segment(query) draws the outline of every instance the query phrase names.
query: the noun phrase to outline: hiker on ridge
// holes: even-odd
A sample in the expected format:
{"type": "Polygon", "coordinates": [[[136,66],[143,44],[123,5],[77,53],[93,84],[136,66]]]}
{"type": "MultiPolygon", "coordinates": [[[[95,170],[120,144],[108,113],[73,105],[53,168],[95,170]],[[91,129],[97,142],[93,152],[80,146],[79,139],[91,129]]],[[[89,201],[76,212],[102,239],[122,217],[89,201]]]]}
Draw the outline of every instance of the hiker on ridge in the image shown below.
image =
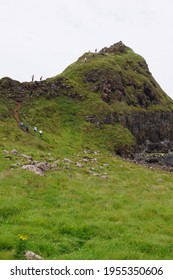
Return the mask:
{"type": "Polygon", "coordinates": [[[25,128],[26,132],[30,133],[29,132],[29,128],[27,124],[25,128]]]}
{"type": "Polygon", "coordinates": [[[22,129],[24,126],[23,122],[20,122],[20,128],[22,129]]]}
{"type": "Polygon", "coordinates": [[[43,134],[42,130],[39,130],[40,137],[41,135],[42,137],[42,132],[43,134]]]}

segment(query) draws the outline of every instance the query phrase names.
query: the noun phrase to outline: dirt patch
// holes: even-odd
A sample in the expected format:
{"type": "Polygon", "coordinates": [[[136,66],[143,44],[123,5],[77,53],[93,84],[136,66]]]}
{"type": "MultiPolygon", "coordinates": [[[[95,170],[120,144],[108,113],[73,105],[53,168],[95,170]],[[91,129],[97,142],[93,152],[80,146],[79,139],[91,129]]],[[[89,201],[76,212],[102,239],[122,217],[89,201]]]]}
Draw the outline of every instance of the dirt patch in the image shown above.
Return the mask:
{"type": "Polygon", "coordinates": [[[16,108],[14,110],[14,114],[15,118],[18,122],[19,124],[20,122],[20,120],[18,111],[20,110],[21,106],[21,102],[18,102],[16,108]]]}

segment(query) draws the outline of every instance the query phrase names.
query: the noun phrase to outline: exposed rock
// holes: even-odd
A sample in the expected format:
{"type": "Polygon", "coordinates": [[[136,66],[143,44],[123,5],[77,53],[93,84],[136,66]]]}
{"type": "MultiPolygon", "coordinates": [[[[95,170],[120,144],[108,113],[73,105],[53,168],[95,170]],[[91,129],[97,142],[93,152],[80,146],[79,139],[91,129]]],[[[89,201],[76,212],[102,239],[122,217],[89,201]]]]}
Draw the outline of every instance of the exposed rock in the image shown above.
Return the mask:
{"type": "Polygon", "coordinates": [[[5,150],[3,150],[4,155],[5,154],[9,154],[9,151],[5,150]]]}
{"type": "MultiPolygon", "coordinates": [[[[129,129],[135,137],[138,145],[143,145],[150,146],[150,151],[152,148],[151,144],[155,143],[157,147],[160,142],[159,151],[164,150],[173,149],[173,144],[171,140],[173,140],[173,125],[172,127],[173,119],[173,112],[166,112],[160,111],[150,112],[146,112],[138,111],[140,112],[135,112],[131,114],[127,114],[121,115],[115,114],[106,120],[107,123],[111,123],[118,122],[129,129]]],[[[156,149],[156,147],[152,147],[156,149]]]]}
{"type": "Polygon", "coordinates": [[[108,177],[107,175],[101,175],[100,178],[105,179],[109,178],[108,177]]]}
{"type": "MultiPolygon", "coordinates": [[[[84,152],[85,154],[90,153],[92,153],[92,151],[88,149],[85,149],[84,152]]],[[[89,119],[89,121],[90,121],[90,120],[89,119]]]]}
{"type": "Polygon", "coordinates": [[[38,161],[34,160],[30,160],[29,158],[28,163],[28,164],[33,165],[37,165],[38,163],[38,161]]]}
{"type": "Polygon", "coordinates": [[[44,260],[40,255],[33,253],[35,252],[30,251],[26,251],[25,256],[26,259],[29,260],[44,260]]]}
{"type": "Polygon", "coordinates": [[[158,152],[163,153],[168,153],[169,148],[168,145],[164,145],[164,144],[160,142],[161,143],[148,143],[146,146],[146,148],[145,152],[148,153],[160,153],[158,152]]]}
{"type": "Polygon", "coordinates": [[[22,157],[28,160],[33,160],[32,156],[24,155],[26,154],[21,154],[22,157]]]}
{"type": "Polygon", "coordinates": [[[69,169],[69,166],[65,165],[64,167],[63,165],[63,169],[69,169]]]}
{"type": "Polygon", "coordinates": [[[77,162],[74,164],[78,167],[83,167],[83,164],[79,162],[77,162]]]}
{"type": "Polygon", "coordinates": [[[100,174],[92,171],[93,170],[88,170],[88,172],[94,176],[100,176],[100,174]]]}
{"type": "Polygon", "coordinates": [[[17,155],[18,153],[19,152],[15,149],[14,149],[9,152],[12,154],[13,154],[17,155]]]}
{"type": "Polygon", "coordinates": [[[17,163],[11,164],[11,167],[17,167],[21,165],[18,161],[17,163]]]}
{"type": "Polygon", "coordinates": [[[51,167],[50,166],[47,162],[40,162],[36,164],[36,167],[40,169],[45,172],[46,171],[50,170],[51,167]]]}
{"type": "Polygon", "coordinates": [[[97,158],[92,158],[91,162],[92,161],[93,162],[97,162],[97,158]]]}
{"type": "Polygon", "coordinates": [[[89,162],[89,159],[85,158],[83,158],[82,161],[85,162],[89,162]]]}
{"type": "Polygon", "coordinates": [[[60,161],[61,160],[56,160],[55,159],[54,164],[58,165],[58,164],[60,161]]]}
{"type": "Polygon", "coordinates": [[[120,41],[118,42],[113,45],[112,46],[103,48],[99,53],[105,54],[106,53],[121,53],[125,52],[126,48],[126,46],[122,43],[124,42],[120,41]]]}
{"type": "Polygon", "coordinates": [[[159,179],[158,177],[157,182],[164,182],[164,180],[160,178],[159,179]]]}
{"type": "Polygon", "coordinates": [[[64,158],[64,161],[69,163],[73,163],[73,161],[67,158],[64,158]]]}
{"type": "Polygon", "coordinates": [[[34,165],[23,165],[21,168],[21,169],[26,170],[28,170],[38,175],[43,176],[45,175],[43,170],[42,170],[36,166],[34,165]]]}
{"type": "Polygon", "coordinates": [[[108,175],[102,175],[96,172],[91,171],[93,170],[88,170],[88,172],[94,176],[99,177],[102,179],[107,179],[108,177],[108,175]]]}
{"type": "Polygon", "coordinates": [[[158,163],[159,161],[157,157],[153,157],[146,159],[147,164],[148,163],[152,163],[150,164],[154,163],[158,163]]]}
{"type": "Polygon", "coordinates": [[[59,77],[54,81],[43,81],[39,82],[35,81],[34,83],[26,82],[21,83],[17,81],[15,81],[7,77],[0,79],[0,96],[5,96],[8,98],[16,100],[17,102],[21,102],[27,99],[28,97],[31,98],[31,91],[33,92],[34,96],[39,97],[39,96],[43,96],[48,99],[56,97],[62,94],[71,98],[84,99],[84,97],[79,93],[75,91],[72,85],[68,80],[67,78],[63,77],[59,77]]]}
{"type": "Polygon", "coordinates": [[[55,162],[50,165],[49,163],[50,169],[57,170],[57,163],[55,162]]]}
{"type": "Polygon", "coordinates": [[[5,156],[6,161],[7,160],[11,160],[11,156],[9,155],[10,156],[5,156]]]}

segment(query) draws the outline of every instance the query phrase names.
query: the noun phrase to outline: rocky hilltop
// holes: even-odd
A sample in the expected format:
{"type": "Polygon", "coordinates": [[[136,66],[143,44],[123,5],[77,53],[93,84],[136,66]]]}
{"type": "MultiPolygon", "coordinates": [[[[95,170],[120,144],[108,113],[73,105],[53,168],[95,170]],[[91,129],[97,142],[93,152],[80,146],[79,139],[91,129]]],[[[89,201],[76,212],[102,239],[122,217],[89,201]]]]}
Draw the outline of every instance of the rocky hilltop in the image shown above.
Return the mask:
{"type": "Polygon", "coordinates": [[[111,129],[115,124],[120,124],[122,128],[127,129],[134,139],[131,143],[121,142],[115,144],[115,152],[121,155],[133,154],[135,150],[140,151],[145,150],[149,152],[168,152],[173,150],[173,102],[161,88],[152,75],[145,60],[139,55],[133,52],[133,50],[126,46],[121,41],[111,46],[104,48],[98,52],[88,52],[84,54],[74,63],[65,69],[63,73],[52,78],[38,82],[26,82],[22,83],[13,80],[7,77],[0,80],[0,98],[5,101],[8,108],[8,100],[12,100],[16,102],[26,104],[27,100],[36,100],[40,98],[44,98],[48,100],[56,99],[63,96],[72,100],[79,102],[81,110],[76,111],[76,117],[82,117],[84,121],[92,124],[97,129],[102,130],[104,125],[110,125],[111,129]]]}

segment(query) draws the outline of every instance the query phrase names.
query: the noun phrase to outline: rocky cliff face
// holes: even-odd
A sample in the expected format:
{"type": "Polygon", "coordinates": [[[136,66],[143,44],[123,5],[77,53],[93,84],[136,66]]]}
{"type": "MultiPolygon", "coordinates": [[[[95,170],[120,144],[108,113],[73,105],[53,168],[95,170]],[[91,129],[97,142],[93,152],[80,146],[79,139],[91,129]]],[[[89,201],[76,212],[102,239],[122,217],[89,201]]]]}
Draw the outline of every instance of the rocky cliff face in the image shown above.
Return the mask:
{"type": "Polygon", "coordinates": [[[25,82],[21,83],[17,81],[15,81],[7,77],[0,79],[0,97],[14,100],[18,102],[27,100],[29,98],[35,98],[44,97],[47,99],[53,98],[57,97],[61,95],[69,96],[71,98],[77,98],[82,99],[82,95],[75,90],[75,89],[68,80],[64,77],[60,77],[55,80],[51,81],[47,80],[39,82],[35,81],[36,82],[25,82]]]}
{"type": "Polygon", "coordinates": [[[129,128],[129,129],[135,136],[137,140],[137,143],[142,144],[147,140],[154,142],[165,141],[163,140],[168,139],[172,140],[173,138],[173,125],[172,127],[173,119],[173,112],[167,112],[157,111],[155,112],[137,112],[130,115],[120,116],[116,115],[115,120],[117,119],[117,120],[125,126],[129,128]]]}
{"type": "MultiPolygon", "coordinates": [[[[130,114],[125,114],[111,113],[105,117],[101,123],[112,124],[119,123],[130,130],[135,137],[136,141],[136,145],[135,150],[138,151],[159,152],[164,152],[173,151],[173,111],[168,112],[160,111],[150,112],[144,111],[137,111],[130,114]]],[[[93,116],[87,120],[98,125],[99,119],[93,116]]]]}

